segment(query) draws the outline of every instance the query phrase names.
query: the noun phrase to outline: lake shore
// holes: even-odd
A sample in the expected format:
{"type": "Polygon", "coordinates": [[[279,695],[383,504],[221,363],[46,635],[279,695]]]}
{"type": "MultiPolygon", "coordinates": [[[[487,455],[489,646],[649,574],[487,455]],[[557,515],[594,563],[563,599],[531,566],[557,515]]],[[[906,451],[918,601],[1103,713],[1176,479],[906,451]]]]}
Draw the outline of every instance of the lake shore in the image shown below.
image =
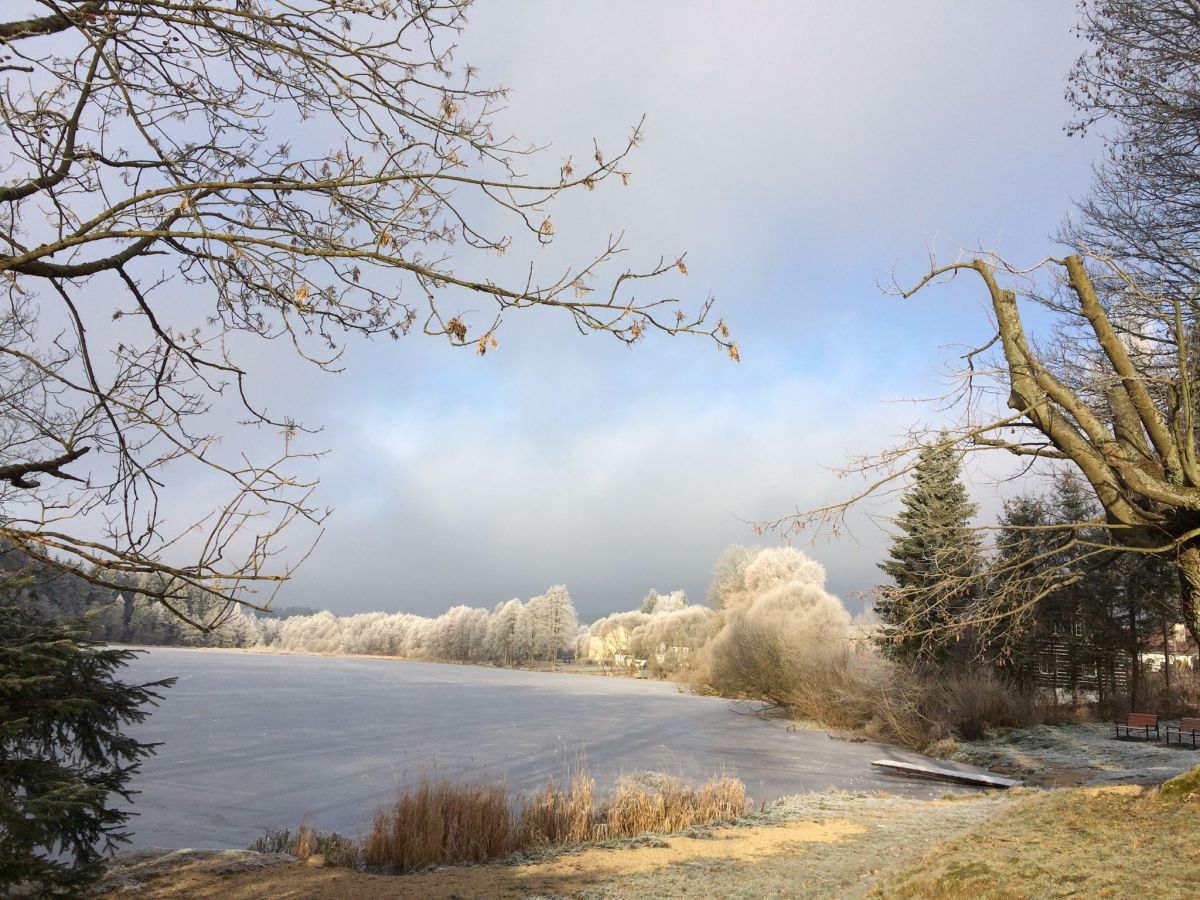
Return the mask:
{"type": "Polygon", "coordinates": [[[398,898],[546,898],[739,897],[911,897],[977,900],[1031,896],[1122,896],[1144,871],[1155,872],[1155,897],[1192,897],[1191,877],[1200,865],[1200,848],[1191,839],[1196,802],[1163,802],[1151,787],[1126,785],[946,795],[934,800],[836,793],[789,798],[733,826],[567,851],[510,864],[447,867],[409,875],[381,875],[288,862],[213,857],[165,862],[154,875],[152,866],[113,869],[103,888],[110,894],[135,893],[140,897],[246,900],[268,896],[299,896],[335,900],[398,898]]]}
{"type": "Polygon", "coordinates": [[[810,869],[800,881],[809,888],[867,888],[871,873],[895,857],[898,839],[907,852],[918,853],[933,843],[929,836],[942,827],[957,831],[981,821],[1009,799],[997,794],[974,794],[935,800],[914,800],[876,795],[833,793],[790,798],[733,825],[545,853],[543,857],[501,864],[448,867],[407,875],[386,875],[312,866],[298,861],[258,860],[251,856],[167,857],[112,868],[106,882],[107,891],[135,891],[141,897],[240,900],[268,896],[296,896],[330,898],[451,898],[711,896],[733,890],[733,896],[773,896],[786,883],[795,884],[793,870],[810,869]]]}
{"type": "Polygon", "coordinates": [[[543,672],[417,662],[394,665],[383,659],[160,648],[132,661],[127,678],[139,682],[179,676],[160,704],[135,730],[138,739],[161,744],[135,778],[133,846],[220,848],[247,846],[267,831],[296,827],[308,813],[319,830],[363,834],[379,806],[407,787],[422,781],[504,785],[511,795],[530,795],[552,778],[587,768],[601,793],[610,790],[626,773],[661,772],[695,785],[721,774],[741,778],[756,806],[809,790],[885,791],[926,798],[940,795],[939,786],[881,773],[870,762],[885,757],[920,762],[920,754],[876,743],[835,740],[819,729],[787,730],[787,720],[756,717],[736,703],[680,691],[676,685],[653,680],[554,677],[543,672]]]}

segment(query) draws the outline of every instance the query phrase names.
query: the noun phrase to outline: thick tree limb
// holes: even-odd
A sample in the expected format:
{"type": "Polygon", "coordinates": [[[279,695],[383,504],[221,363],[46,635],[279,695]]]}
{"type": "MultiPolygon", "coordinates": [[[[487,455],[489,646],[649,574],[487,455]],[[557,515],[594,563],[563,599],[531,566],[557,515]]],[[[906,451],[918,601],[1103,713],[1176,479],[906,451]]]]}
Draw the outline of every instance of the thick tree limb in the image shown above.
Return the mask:
{"type": "Polygon", "coordinates": [[[0,43],[8,42],[30,37],[49,35],[66,30],[81,21],[97,13],[105,4],[106,0],[92,0],[78,6],[70,13],[56,13],[46,16],[6,22],[0,22],[0,43]]]}
{"type": "Polygon", "coordinates": [[[38,473],[47,474],[62,479],[83,483],[83,479],[62,471],[61,467],[75,461],[92,449],[86,446],[71,450],[55,458],[29,462],[0,465],[0,481],[7,481],[15,487],[25,489],[32,489],[40,486],[40,482],[29,479],[27,476],[38,473]]]}

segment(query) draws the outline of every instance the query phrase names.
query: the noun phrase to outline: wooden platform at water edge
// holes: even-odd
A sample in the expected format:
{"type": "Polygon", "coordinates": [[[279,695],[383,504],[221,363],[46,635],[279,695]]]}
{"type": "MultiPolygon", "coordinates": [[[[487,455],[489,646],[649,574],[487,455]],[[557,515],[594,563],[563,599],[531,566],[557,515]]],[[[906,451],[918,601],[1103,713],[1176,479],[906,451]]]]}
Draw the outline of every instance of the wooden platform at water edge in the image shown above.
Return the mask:
{"type": "Polygon", "coordinates": [[[995,775],[947,769],[931,765],[890,760],[872,761],[872,765],[905,774],[988,787],[1005,789],[1022,785],[1020,781],[995,775]]]}

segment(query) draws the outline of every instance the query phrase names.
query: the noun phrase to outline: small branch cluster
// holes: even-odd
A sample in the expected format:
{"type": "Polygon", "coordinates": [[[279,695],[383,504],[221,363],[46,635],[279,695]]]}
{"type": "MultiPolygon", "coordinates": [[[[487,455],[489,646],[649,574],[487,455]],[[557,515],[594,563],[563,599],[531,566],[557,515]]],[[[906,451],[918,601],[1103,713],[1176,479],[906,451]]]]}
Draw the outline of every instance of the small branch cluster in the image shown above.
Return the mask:
{"type": "Polygon", "coordinates": [[[290,0],[229,3],[203,0],[36,0],[34,14],[0,23],[0,287],[6,299],[0,313],[0,536],[75,571],[162,572],[170,584],[216,591],[232,601],[247,602],[288,574],[276,538],[299,519],[319,527],[326,513],[312,505],[314,480],[303,476],[317,453],[295,449],[311,429],[254,401],[246,338],[282,341],[319,369],[336,370],[347,337],[382,335],[398,339],[416,327],[482,354],[499,347],[498,332],[507,313],[541,306],[567,314],[581,332],[605,332],[628,344],[651,332],[704,335],[736,360],[739,352],[724,323],[708,324],[712,298],[688,313],[674,297],[634,296],[642,281],[688,271],[682,256],[609,277],[607,266],[625,251],[617,236],[589,260],[547,277],[533,271],[512,284],[488,276],[489,264],[521,238],[544,244],[554,240],[551,205],[562,194],[629,177],[624,164],[641,136],[640,124],[614,154],[595,149],[587,165],[564,164],[554,178],[532,178],[518,169],[541,149],[495,133],[494,117],[504,91],[480,85],[476,71],[453,60],[453,36],[465,25],[466,0],[290,0]],[[203,518],[183,522],[168,486],[184,482],[228,497],[203,518]],[[242,450],[258,428],[280,433],[285,449],[267,463],[242,450]],[[227,423],[236,414],[250,427],[230,442],[227,423]],[[163,561],[187,553],[194,561],[172,567],[163,561]]]}

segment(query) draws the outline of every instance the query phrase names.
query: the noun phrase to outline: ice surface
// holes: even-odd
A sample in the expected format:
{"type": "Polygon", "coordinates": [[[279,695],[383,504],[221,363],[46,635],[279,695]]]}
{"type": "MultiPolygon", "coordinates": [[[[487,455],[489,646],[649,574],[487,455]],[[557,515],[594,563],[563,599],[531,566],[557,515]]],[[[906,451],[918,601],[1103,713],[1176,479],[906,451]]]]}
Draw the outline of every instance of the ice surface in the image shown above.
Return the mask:
{"type": "Polygon", "coordinates": [[[891,747],[835,740],[819,730],[787,731],[783,721],[758,719],[730,701],[681,693],[676,685],[656,681],[365,658],[347,658],[155,648],[126,669],[126,681],[180,677],[148,720],[134,730],[139,738],[163,743],[134,779],[133,847],[243,848],[268,829],[295,827],[308,812],[318,828],[354,834],[366,830],[376,809],[405,785],[424,777],[506,783],[513,791],[528,791],[582,763],[604,791],[623,773],[657,769],[695,781],[723,772],[742,778],[755,804],[788,795],[831,788],[940,797],[947,785],[885,774],[869,764],[880,757],[916,761],[923,757],[891,747]]]}

